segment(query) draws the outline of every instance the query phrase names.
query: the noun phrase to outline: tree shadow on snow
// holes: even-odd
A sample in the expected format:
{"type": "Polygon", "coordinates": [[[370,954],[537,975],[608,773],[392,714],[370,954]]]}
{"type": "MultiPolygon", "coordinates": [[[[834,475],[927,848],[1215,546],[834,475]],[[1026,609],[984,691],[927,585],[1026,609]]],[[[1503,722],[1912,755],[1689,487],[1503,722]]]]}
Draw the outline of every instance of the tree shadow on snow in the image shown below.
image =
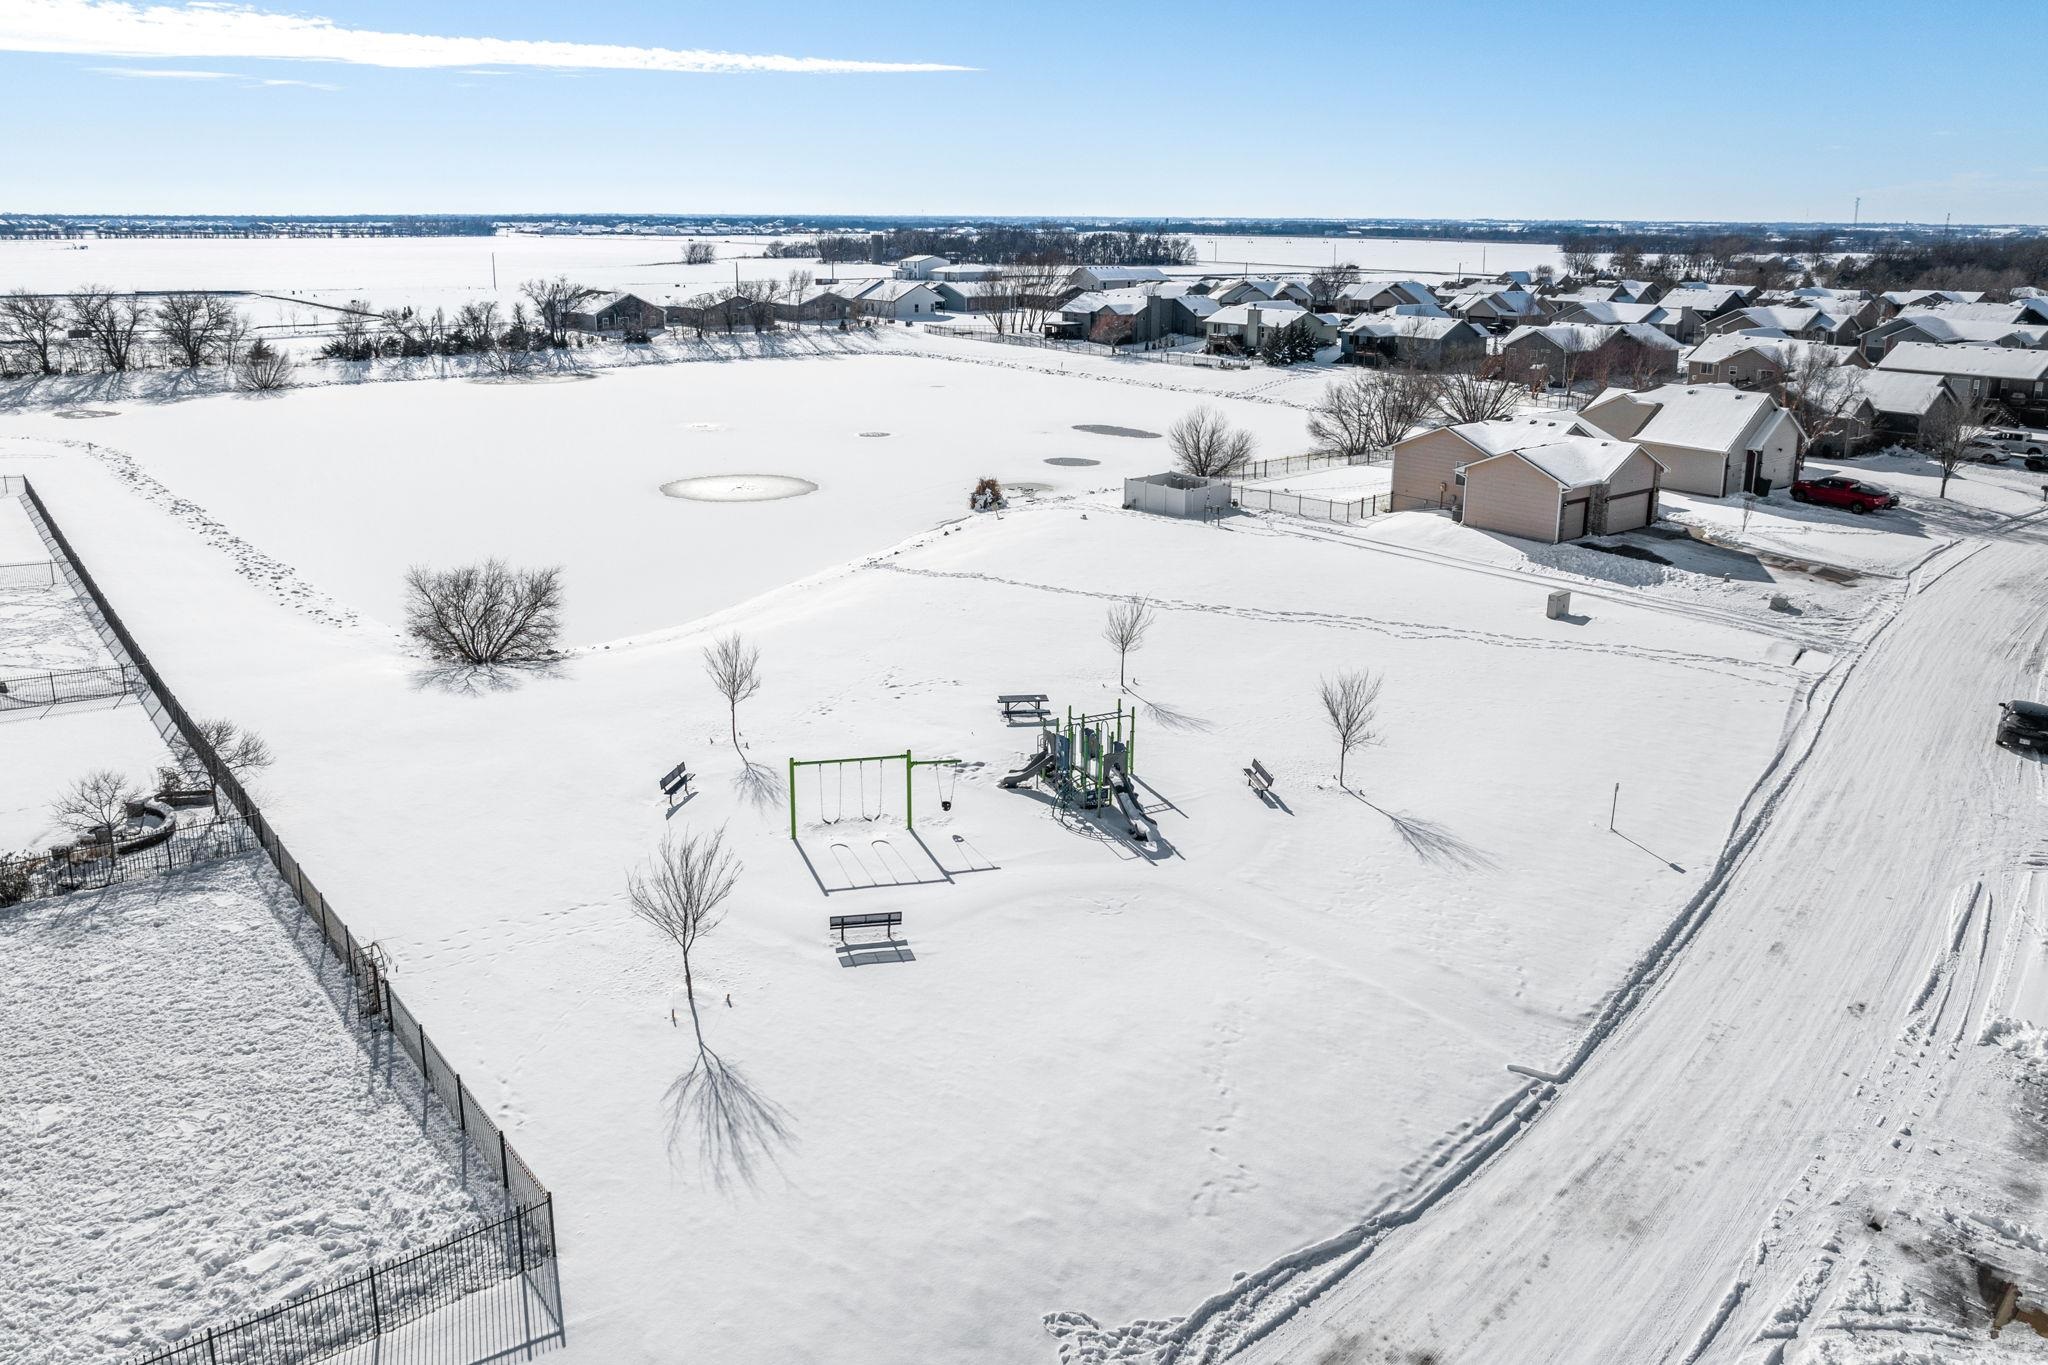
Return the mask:
{"type": "Polygon", "coordinates": [[[1166,703],[1153,701],[1136,692],[1134,688],[1126,688],[1140,704],[1145,715],[1164,729],[1172,731],[1203,733],[1213,730],[1213,724],[1204,718],[1166,703]]]}
{"type": "Polygon", "coordinates": [[[559,677],[564,670],[561,661],[547,661],[528,665],[477,666],[453,663],[430,663],[415,669],[410,676],[413,686],[419,690],[441,691],[453,695],[480,696],[514,691],[530,679],[559,677]]]}
{"type": "Polygon", "coordinates": [[[1411,850],[1424,862],[1466,870],[1492,870],[1498,867],[1498,862],[1483,850],[1463,839],[1438,822],[1381,808],[1358,792],[1347,787],[1348,793],[1387,819],[1411,850]]]}
{"type": "Polygon", "coordinates": [[[732,778],[732,789],[744,801],[757,809],[770,808],[786,800],[786,785],[781,773],[770,765],[756,763],[751,760],[743,760],[744,768],[732,778]]]}
{"type": "Polygon", "coordinates": [[[694,1157],[704,1174],[722,1191],[737,1182],[753,1187],[764,1167],[775,1166],[778,1153],[794,1141],[787,1111],[757,1090],[737,1066],[726,1062],[708,1047],[700,1047],[695,1064],[669,1087],[663,1100],[668,1112],[668,1144],[672,1163],[680,1168],[694,1157]]]}

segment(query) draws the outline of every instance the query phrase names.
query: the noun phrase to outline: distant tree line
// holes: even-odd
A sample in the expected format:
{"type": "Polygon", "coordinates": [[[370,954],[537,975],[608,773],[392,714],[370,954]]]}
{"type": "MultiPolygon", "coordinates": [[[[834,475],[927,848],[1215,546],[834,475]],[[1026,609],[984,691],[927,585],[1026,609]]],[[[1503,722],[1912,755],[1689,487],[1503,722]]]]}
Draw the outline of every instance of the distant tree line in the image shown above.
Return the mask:
{"type": "Polygon", "coordinates": [[[1195,248],[1189,238],[1141,229],[1083,232],[1061,227],[995,225],[974,231],[903,227],[863,234],[825,234],[812,239],[770,241],[764,253],[768,256],[814,258],[827,263],[869,262],[881,263],[920,253],[993,264],[1011,264],[1052,261],[1073,265],[1182,265],[1196,262],[1195,248]]]}
{"type": "Polygon", "coordinates": [[[1944,288],[1998,293],[2025,286],[2048,287],[2048,239],[2032,237],[1857,235],[1828,227],[1805,233],[1721,232],[1686,236],[1626,232],[1565,234],[1560,241],[1565,275],[1583,280],[1597,273],[1656,280],[1696,279],[1776,288],[1816,285],[1876,291],[1944,288]]]}

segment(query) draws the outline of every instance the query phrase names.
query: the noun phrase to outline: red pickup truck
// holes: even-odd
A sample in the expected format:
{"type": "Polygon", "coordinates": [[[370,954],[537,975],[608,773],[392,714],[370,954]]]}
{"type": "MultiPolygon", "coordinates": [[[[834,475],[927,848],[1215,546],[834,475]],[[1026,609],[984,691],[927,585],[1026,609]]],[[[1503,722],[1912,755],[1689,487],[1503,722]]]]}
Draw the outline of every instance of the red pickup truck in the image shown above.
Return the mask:
{"type": "Polygon", "coordinates": [[[1897,507],[1899,498],[1887,490],[1843,476],[1829,476],[1795,481],[1791,489],[1791,497],[1796,501],[1845,508],[1857,514],[1897,507]]]}

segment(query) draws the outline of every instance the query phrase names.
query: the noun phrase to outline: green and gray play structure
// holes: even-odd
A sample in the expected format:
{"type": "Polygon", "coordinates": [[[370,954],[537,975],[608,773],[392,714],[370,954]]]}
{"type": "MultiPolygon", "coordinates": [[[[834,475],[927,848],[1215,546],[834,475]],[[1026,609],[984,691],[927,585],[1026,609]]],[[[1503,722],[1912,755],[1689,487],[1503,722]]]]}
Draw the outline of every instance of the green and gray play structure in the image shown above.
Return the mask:
{"type": "Polygon", "coordinates": [[[1068,709],[1063,722],[1048,716],[1040,732],[1038,749],[1023,766],[1000,779],[1000,787],[1014,789],[1036,781],[1053,790],[1063,807],[1091,810],[1110,808],[1122,814],[1132,838],[1143,844],[1153,837],[1150,822],[1143,813],[1135,789],[1135,709],[1125,709],[1120,697],[1113,711],[1090,714],[1068,709]]]}
{"type": "MultiPolygon", "coordinates": [[[[905,828],[914,828],[914,778],[920,767],[949,768],[959,765],[958,758],[917,759],[909,749],[900,753],[811,760],[790,759],[788,784],[791,839],[798,839],[798,769],[815,767],[819,772],[819,817],[827,824],[850,818],[874,820],[886,815],[888,764],[903,763],[903,784],[905,828]],[[856,783],[858,814],[852,817],[847,813],[846,778],[850,765],[856,783]],[[824,773],[831,768],[836,780],[830,792],[835,800],[828,805],[824,773]],[[874,765],[871,786],[869,765],[874,765]]],[[[942,789],[942,808],[951,809],[951,797],[942,789]]]]}

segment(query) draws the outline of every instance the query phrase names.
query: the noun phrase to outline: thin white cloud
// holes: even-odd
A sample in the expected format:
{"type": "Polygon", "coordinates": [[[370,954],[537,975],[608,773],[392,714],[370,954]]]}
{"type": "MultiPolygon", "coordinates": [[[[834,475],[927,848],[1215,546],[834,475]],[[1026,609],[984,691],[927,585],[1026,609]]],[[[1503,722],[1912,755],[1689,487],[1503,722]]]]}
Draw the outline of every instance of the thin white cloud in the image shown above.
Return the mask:
{"type": "Polygon", "coordinates": [[[308,88],[326,91],[338,91],[341,87],[327,83],[286,78],[262,78],[239,73],[202,70],[125,67],[88,67],[87,72],[125,79],[156,79],[206,81],[226,80],[247,86],[308,88]]]}
{"type": "Polygon", "coordinates": [[[206,80],[231,79],[231,73],[214,71],[120,67],[93,67],[86,69],[92,73],[124,78],[155,79],[206,80]]]}
{"type": "Polygon", "coordinates": [[[343,28],[328,18],[277,13],[231,4],[144,5],[118,0],[8,0],[0,6],[0,50],[170,59],[223,58],[324,61],[394,68],[524,67],[665,72],[841,74],[964,71],[974,68],[931,63],[867,61],[553,41],[424,35],[343,28]]]}

